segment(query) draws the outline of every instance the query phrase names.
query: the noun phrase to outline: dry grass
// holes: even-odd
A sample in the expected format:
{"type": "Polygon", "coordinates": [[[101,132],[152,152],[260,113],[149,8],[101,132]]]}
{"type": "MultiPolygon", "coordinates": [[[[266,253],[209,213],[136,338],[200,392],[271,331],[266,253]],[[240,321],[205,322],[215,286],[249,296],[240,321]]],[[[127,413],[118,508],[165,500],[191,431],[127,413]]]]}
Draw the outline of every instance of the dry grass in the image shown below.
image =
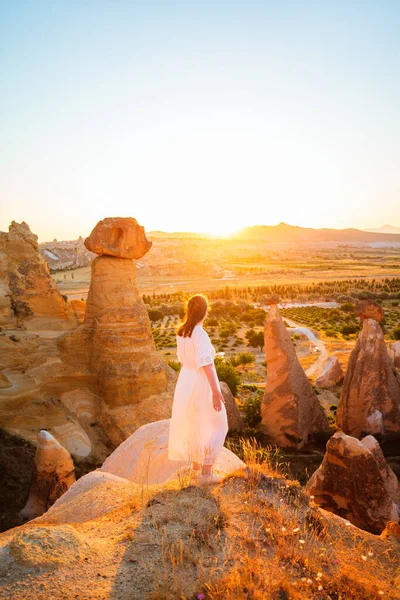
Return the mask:
{"type": "Polygon", "coordinates": [[[146,583],[147,593],[137,597],[147,597],[153,600],[202,598],[212,600],[228,599],[281,600],[285,599],[352,600],[383,598],[400,599],[399,572],[400,545],[392,540],[385,540],[356,528],[337,517],[318,509],[296,481],[291,481],[279,472],[279,460],[257,445],[244,441],[243,452],[250,467],[226,478],[223,484],[209,488],[187,487],[180,490],[167,490],[158,494],[149,501],[139,526],[128,534],[130,552],[137,555],[141,570],[147,573],[146,583]]]}

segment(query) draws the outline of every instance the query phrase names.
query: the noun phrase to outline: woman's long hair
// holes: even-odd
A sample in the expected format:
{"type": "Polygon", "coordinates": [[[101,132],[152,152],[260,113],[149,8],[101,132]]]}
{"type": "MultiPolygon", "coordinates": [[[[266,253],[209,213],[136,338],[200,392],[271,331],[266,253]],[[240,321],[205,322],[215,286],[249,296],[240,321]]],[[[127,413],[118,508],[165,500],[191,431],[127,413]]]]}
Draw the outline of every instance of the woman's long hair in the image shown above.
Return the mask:
{"type": "Polygon", "coordinates": [[[191,337],[194,328],[204,317],[206,313],[208,307],[208,303],[207,298],[203,295],[199,294],[191,297],[188,302],[187,305],[185,318],[183,322],[179,327],[177,331],[177,335],[184,337],[191,337]]]}

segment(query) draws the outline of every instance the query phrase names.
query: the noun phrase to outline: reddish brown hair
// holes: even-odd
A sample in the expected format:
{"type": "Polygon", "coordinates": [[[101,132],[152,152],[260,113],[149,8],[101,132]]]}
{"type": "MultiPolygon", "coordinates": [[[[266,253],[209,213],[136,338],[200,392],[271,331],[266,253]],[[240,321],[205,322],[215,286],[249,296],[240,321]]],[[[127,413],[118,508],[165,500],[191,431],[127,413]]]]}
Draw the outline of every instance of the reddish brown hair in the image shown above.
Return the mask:
{"type": "Polygon", "coordinates": [[[194,328],[204,317],[206,313],[208,306],[208,299],[203,295],[199,294],[191,297],[187,303],[185,319],[178,329],[177,334],[182,337],[191,337],[194,328]]]}

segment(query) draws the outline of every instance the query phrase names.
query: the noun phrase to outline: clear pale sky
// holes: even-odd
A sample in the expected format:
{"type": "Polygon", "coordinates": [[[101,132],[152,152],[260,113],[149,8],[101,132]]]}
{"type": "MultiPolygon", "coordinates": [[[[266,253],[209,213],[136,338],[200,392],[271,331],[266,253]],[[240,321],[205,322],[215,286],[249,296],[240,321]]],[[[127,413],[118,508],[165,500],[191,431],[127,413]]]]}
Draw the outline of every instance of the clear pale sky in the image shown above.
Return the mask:
{"type": "Polygon", "coordinates": [[[99,219],[109,216],[134,216],[147,230],[229,232],[248,225],[286,223],[303,226],[372,228],[385,224],[400,225],[400,4],[397,0],[236,1],[68,0],[1,0],[0,5],[0,230],[6,231],[11,220],[27,221],[40,240],[69,239],[87,235],[99,219]]]}

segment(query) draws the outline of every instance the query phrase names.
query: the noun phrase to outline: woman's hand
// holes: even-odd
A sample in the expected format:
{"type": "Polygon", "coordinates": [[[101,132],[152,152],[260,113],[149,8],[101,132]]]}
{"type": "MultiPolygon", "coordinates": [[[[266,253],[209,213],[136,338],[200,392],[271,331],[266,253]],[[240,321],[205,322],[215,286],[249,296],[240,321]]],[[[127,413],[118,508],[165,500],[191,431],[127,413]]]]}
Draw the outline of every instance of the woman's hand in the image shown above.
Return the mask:
{"type": "Polygon", "coordinates": [[[215,411],[220,412],[222,409],[222,403],[226,404],[222,394],[220,390],[214,390],[212,394],[213,408],[214,406],[215,411]]]}

